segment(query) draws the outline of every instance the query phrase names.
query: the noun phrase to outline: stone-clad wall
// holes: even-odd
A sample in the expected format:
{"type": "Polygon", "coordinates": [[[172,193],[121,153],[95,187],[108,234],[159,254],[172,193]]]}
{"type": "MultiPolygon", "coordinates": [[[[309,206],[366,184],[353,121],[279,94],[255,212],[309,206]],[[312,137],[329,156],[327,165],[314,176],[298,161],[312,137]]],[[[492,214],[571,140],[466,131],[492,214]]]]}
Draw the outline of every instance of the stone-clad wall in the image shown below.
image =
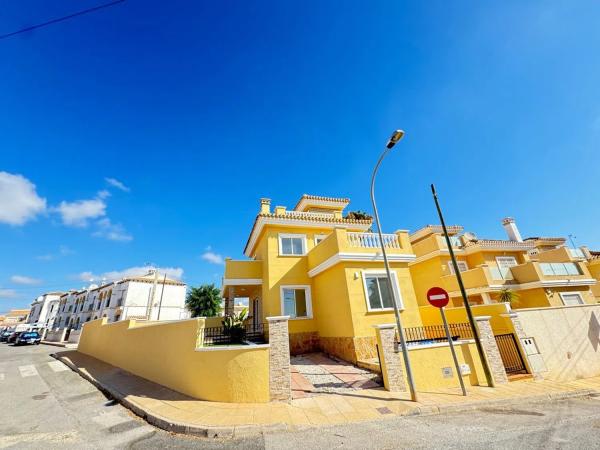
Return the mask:
{"type": "Polygon", "coordinates": [[[496,341],[494,334],[489,321],[490,317],[488,316],[480,316],[475,318],[479,333],[480,339],[490,370],[493,379],[495,383],[504,383],[508,382],[505,368],[496,341]]]}
{"type": "Polygon", "coordinates": [[[291,401],[291,379],[290,352],[288,330],[288,316],[282,316],[278,317],[267,317],[269,332],[269,376],[270,400],[291,401]]]}
{"type": "Polygon", "coordinates": [[[317,332],[307,332],[290,334],[290,351],[292,355],[295,355],[320,351],[339,358],[349,362],[355,363],[359,360],[364,360],[377,358],[376,337],[325,337],[319,336],[317,332]]]}

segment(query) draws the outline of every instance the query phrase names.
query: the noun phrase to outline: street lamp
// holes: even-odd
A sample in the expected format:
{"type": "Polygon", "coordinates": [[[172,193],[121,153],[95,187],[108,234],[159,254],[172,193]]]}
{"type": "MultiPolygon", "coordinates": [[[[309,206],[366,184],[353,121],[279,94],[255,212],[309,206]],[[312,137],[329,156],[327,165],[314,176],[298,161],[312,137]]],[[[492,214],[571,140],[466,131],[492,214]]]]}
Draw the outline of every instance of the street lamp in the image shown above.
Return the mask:
{"type": "Polygon", "coordinates": [[[401,323],[401,318],[395,291],[392,284],[392,278],[380,224],[379,216],[376,204],[374,189],[376,176],[380,165],[385,157],[389,152],[404,136],[404,131],[400,130],[396,130],[392,134],[373,171],[371,183],[371,199],[378,231],[379,241],[381,248],[385,267],[389,286],[393,300],[395,317],[400,339],[400,343],[402,351],[411,398],[412,401],[417,401],[417,397],[412,370],[410,363],[404,330],[401,323]]]}

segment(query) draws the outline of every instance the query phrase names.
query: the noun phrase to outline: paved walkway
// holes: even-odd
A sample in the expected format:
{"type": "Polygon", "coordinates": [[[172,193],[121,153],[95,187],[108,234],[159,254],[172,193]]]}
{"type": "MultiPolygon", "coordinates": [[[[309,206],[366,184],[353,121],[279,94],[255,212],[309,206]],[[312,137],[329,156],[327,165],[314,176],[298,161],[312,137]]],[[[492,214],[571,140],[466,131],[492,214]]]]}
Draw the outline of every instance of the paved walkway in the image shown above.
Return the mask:
{"type": "Polygon", "coordinates": [[[496,388],[468,386],[468,398],[460,395],[459,389],[419,393],[419,402],[410,402],[406,393],[391,393],[381,388],[376,388],[323,393],[309,397],[294,399],[291,403],[239,404],[211,402],[194,399],[133,375],[76,351],[57,352],[57,357],[101,389],[108,392],[137,414],[152,424],[169,431],[212,436],[226,437],[256,434],[261,432],[377,420],[406,415],[425,414],[434,414],[522,402],[533,402],[600,393],[600,377],[570,382],[537,381],[527,380],[500,385],[496,388]]]}
{"type": "Polygon", "coordinates": [[[304,398],[326,393],[350,394],[361,389],[373,389],[381,387],[380,377],[367,370],[358,368],[349,363],[329,357],[322,353],[313,353],[291,357],[291,366],[292,399],[304,398]]]}

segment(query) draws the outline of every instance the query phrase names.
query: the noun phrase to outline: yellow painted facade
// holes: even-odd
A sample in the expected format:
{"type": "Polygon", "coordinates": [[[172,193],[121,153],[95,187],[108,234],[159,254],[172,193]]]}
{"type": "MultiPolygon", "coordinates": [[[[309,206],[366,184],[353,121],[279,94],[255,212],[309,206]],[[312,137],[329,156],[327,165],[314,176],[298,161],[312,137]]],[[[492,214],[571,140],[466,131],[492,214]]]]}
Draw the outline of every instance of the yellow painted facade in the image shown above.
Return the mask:
{"type": "MultiPolygon", "coordinates": [[[[320,349],[350,361],[376,357],[374,324],[394,323],[395,317],[392,308],[370,310],[365,289],[365,277],[385,274],[383,260],[376,235],[370,232],[371,218],[359,220],[342,217],[349,200],[304,195],[292,211],[277,206],[271,213],[269,201],[263,200],[246,248],[246,255],[252,259],[248,261],[226,260],[223,288],[224,295],[230,301],[238,297],[249,297],[251,320],[263,321],[269,316],[286,315],[283,288],[305,289],[311,312],[304,317],[292,317],[289,322],[291,352],[296,353],[320,349]],[[298,255],[285,255],[281,239],[286,236],[302,237],[305,249],[298,255]]],[[[402,316],[405,326],[420,326],[421,322],[408,264],[414,257],[407,231],[398,231],[383,237],[403,307],[402,316]]]]}
{"type": "Polygon", "coordinates": [[[214,347],[207,349],[197,348],[197,338],[204,325],[204,319],[195,319],[164,323],[143,324],[128,320],[108,324],[104,318],[85,323],[78,347],[78,351],[179,392],[198,399],[223,402],[253,403],[254,402],[269,402],[269,346],[246,347],[242,348],[214,347]]]}
{"type": "MultiPolygon", "coordinates": [[[[462,226],[452,226],[449,231],[452,246],[455,253],[470,305],[487,305],[499,302],[499,294],[504,288],[512,291],[519,297],[510,304],[515,309],[557,306],[578,302],[586,304],[596,303],[594,292],[597,284],[583,258],[564,245],[564,238],[531,238],[524,240],[496,240],[478,239],[471,233],[462,233],[462,226]]],[[[419,306],[427,306],[426,293],[430,287],[439,286],[447,290],[451,297],[452,306],[462,307],[462,299],[456,277],[452,271],[449,252],[440,226],[427,226],[411,234],[411,244],[418,259],[409,266],[419,306]]]]}
{"type": "Polygon", "coordinates": [[[594,296],[597,303],[600,303],[600,254],[591,256],[588,262],[587,267],[589,271],[591,276],[599,282],[594,286],[592,286],[592,292],[594,296]]]}

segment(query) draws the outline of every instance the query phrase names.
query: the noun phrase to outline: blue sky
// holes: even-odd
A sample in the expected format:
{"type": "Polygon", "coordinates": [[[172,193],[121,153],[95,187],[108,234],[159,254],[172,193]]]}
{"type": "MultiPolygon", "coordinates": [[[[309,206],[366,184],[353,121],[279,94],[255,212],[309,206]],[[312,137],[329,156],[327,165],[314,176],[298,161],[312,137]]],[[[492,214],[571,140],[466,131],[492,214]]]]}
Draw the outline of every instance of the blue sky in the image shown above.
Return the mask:
{"type": "MultiPolygon", "coordinates": [[[[407,134],[381,169],[377,187],[384,231],[417,227],[437,221],[428,183],[436,182],[449,223],[459,223],[483,237],[504,238],[500,219],[514,215],[523,235],[577,235],[577,243],[600,249],[598,186],[600,167],[600,5],[594,1],[494,2],[368,2],[247,2],[127,1],[111,8],[0,41],[0,146],[0,311],[27,304],[42,291],[82,286],[89,277],[111,276],[148,263],[170,268],[188,283],[220,282],[222,256],[240,258],[261,197],[273,198],[273,204],[293,206],[302,193],[351,197],[351,208],[371,211],[368,196],[370,172],[391,130],[404,128],[407,134]]],[[[99,1],[4,1],[0,18],[0,34],[103,3],[99,1]]]]}

